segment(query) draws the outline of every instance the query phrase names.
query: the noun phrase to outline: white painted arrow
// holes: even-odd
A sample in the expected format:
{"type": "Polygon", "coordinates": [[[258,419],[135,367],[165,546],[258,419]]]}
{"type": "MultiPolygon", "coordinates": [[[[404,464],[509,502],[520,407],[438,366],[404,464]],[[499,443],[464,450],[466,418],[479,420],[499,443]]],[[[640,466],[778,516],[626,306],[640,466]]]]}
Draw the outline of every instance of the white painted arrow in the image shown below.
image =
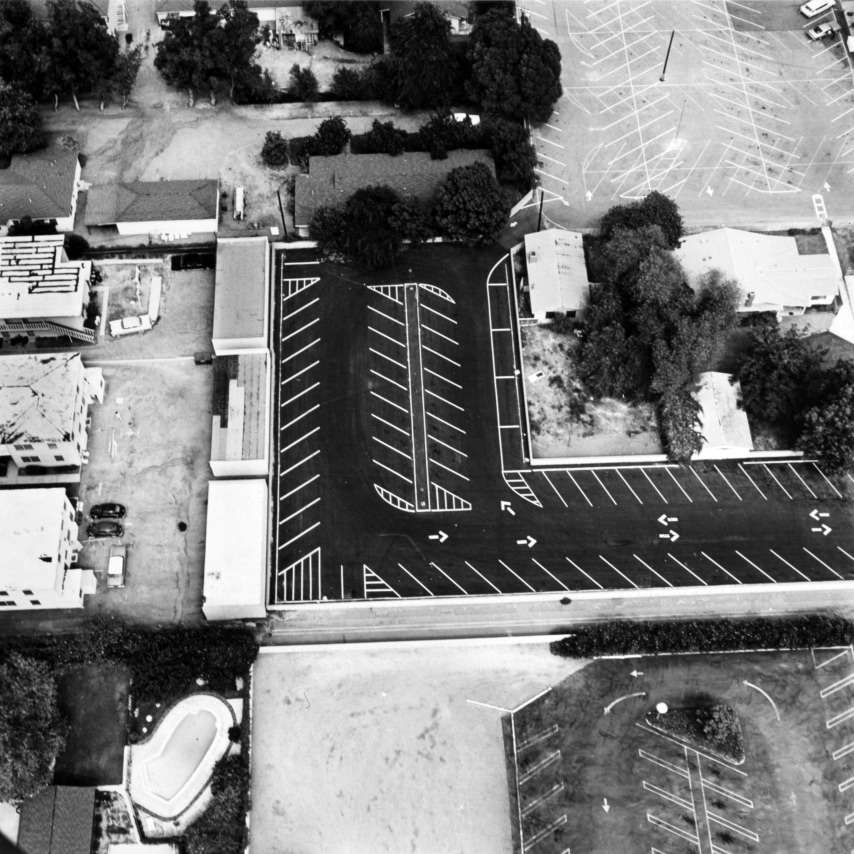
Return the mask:
{"type": "Polygon", "coordinates": [[[501,510],[509,513],[515,517],[515,512],[512,507],[510,501],[501,501],[500,504],[501,510]]]}
{"type": "Polygon", "coordinates": [[[678,517],[670,517],[663,513],[657,520],[659,523],[666,526],[669,523],[673,523],[678,522],[678,517]]]}
{"type": "Polygon", "coordinates": [[[671,542],[675,542],[679,538],[679,534],[671,529],[671,530],[666,533],[659,534],[659,538],[666,539],[670,539],[671,542]]]}
{"type": "Polygon", "coordinates": [[[792,792],[790,796],[790,799],[794,807],[797,803],[797,798],[794,792],[792,792]]]}
{"type": "Polygon", "coordinates": [[[812,527],[811,530],[813,532],[822,533],[825,537],[833,530],[826,523],[819,527],[812,527]]]}
{"type": "Polygon", "coordinates": [[[518,540],[516,541],[518,545],[527,545],[530,549],[538,542],[534,538],[529,535],[526,539],[518,540]]]}
{"type": "Polygon", "coordinates": [[[609,714],[614,706],[619,703],[625,700],[635,697],[644,697],[648,694],[645,692],[638,692],[622,696],[611,702],[608,706],[604,708],[604,714],[609,714]]]}
{"type": "Polygon", "coordinates": [[[636,678],[644,674],[643,672],[635,670],[634,670],[629,674],[633,677],[636,678]]]}
{"type": "Polygon", "coordinates": [[[820,512],[816,509],[813,509],[809,515],[813,520],[817,522],[821,518],[827,518],[830,514],[826,512],[820,512]]]}
{"type": "Polygon", "coordinates": [[[428,535],[430,540],[439,540],[440,543],[444,543],[448,539],[448,535],[444,532],[440,530],[437,534],[428,535]]]}
{"type": "Polygon", "coordinates": [[[823,187],[824,190],[826,191],[830,191],[831,189],[831,187],[828,182],[824,182],[823,187]]]}
{"type": "Polygon", "coordinates": [[[610,809],[607,798],[603,798],[603,802],[602,807],[605,812],[608,813],[610,809]]]}
{"type": "Polygon", "coordinates": [[[705,191],[710,197],[713,196],[714,190],[709,186],[707,186],[705,191]]]}
{"type": "Polygon", "coordinates": [[[593,197],[593,193],[592,192],[588,190],[586,193],[586,197],[587,201],[591,201],[593,197]]]}

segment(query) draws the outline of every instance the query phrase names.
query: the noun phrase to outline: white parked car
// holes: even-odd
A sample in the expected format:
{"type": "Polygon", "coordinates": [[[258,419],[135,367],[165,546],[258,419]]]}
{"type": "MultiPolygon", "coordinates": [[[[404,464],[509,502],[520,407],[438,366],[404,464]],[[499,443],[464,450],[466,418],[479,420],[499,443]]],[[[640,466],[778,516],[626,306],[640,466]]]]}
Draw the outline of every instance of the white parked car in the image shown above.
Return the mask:
{"type": "Polygon", "coordinates": [[[138,333],[151,330],[152,326],[150,318],[147,314],[138,317],[132,316],[110,321],[110,334],[114,337],[138,333]]]}
{"type": "Polygon", "coordinates": [[[110,547],[107,577],[107,589],[124,587],[127,550],[126,546],[122,545],[115,545],[110,547]]]}
{"type": "Polygon", "coordinates": [[[807,33],[808,38],[814,41],[818,41],[827,38],[831,38],[835,36],[837,31],[832,24],[827,23],[823,23],[808,30],[807,33]]]}
{"type": "Polygon", "coordinates": [[[809,18],[813,18],[835,7],[835,0],[811,0],[800,7],[800,13],[809,18]]]}

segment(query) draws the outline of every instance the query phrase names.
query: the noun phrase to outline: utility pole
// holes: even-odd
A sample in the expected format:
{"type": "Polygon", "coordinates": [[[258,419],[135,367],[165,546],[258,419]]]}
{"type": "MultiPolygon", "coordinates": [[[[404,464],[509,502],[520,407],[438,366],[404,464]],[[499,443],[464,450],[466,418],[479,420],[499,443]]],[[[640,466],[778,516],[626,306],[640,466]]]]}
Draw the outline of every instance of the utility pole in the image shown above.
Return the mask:
{"type": "Polygon", "coordinates": [[[544,196],[544,192],[542,188],[540,188],[540,200],[538,220],[537,232],[541,231],[543,212],[544,196]]]}
{"type": "Polygon", "coordinates": [[[660,80],[660,82],[664,82],[668,62],[675,34],[675,30],[672,30],[671,35],[668,46],[660,80]]]}

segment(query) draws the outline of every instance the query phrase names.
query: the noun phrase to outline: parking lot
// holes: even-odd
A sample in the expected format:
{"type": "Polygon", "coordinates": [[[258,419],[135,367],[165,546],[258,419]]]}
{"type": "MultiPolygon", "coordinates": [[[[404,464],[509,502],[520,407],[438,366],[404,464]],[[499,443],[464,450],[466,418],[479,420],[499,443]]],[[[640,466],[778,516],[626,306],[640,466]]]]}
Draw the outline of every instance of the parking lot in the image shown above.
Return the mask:
{"type": "Polygon", "coordinates": [[[854,164],[854,76],[841,37],[811,42],[804,31],[823,22],[835,22],[833,11],[809,20],[798,14],[797,4],[757,0],[687,0],[677,3],[660,0],[569,0],[564,3],[528,0],[523,8],[535,27],[561,47],[564,93],[551,120],[533,131],[540,164],[538,171],[546,196],[546,216],[565,226],[592,226],[611,205],[658,190],[675,198],[690,225],[805,223],[815,220],[811,194],[824,193],[835,216],[849,219],[854,212],[850,202],[854,164]]]}

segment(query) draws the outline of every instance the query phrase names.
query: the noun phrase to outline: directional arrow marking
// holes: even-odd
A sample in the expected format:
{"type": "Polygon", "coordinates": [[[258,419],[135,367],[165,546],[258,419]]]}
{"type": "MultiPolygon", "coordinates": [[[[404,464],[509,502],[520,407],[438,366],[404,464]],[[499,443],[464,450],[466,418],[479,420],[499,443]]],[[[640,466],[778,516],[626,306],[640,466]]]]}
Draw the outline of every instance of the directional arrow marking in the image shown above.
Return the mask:
{"type": "Polygon", "coordinates": [[[660,533],[658,536],[663,539],[670,539],[671,542],[675,542],[679,538],[679,534],[671,529],[671,530],[666,533],[660,533]]]}
{"type": "Polygon", "coordinates": [[[515,512],[512,507],[510,501],[501,501],[500,504],[501,510],[509,513],[515,517],[515,512]]]}
{"type": "Polygon", "coordinates": [[[629,674],[633,677],[636,678],[640,676],[644,675],[644,673],[640,671],[634,670],[629,674]]]}
{"type": "Polygon", "coordinates": [[[673,523],[678,522],[678,517],[670,517],[663,513],[657,520],[659,523],[665,526],[669,523],[673,523]]]}
{"type": "Polygon", "coordinates": [[[833,530],[825,523],[820,527],[812,527],[810,531],[824,534],[822,535],[826,536],[833,530]]]}
{"type": "Polygon", "coordinates": [[[448,535],[444,532],[440,530],[437,534],[433,534],[429,535],[429,540],[439,540],[440,543],[444,543],[448,539],[448,535]]]}
{"type": "Polygon", "coordinates": [[[526,545],[531,549],[537,542],[533,537],[529,535],[526,539],[517,540],[517,545],[526,545]]]}
{"type": "Polygon", "coordinates": [[[827,512],[820,512],[816,509],[813,509],[809,515],[814,521],[818,522],[820,518],[827,518],[830,514],[827,512]]]}
{"type": "Polygon", "coordinates": [[[610,809],[607,798],[603,798],[603,802],[602,807],[605,812],[608,813],[610,809]]]}
{"type": "Polygon", "coordinates": [[[592,192],[588,190],[586,193],[586,197],[587,201],[591,201],[593,197],[593,193],[592,192]]]}

